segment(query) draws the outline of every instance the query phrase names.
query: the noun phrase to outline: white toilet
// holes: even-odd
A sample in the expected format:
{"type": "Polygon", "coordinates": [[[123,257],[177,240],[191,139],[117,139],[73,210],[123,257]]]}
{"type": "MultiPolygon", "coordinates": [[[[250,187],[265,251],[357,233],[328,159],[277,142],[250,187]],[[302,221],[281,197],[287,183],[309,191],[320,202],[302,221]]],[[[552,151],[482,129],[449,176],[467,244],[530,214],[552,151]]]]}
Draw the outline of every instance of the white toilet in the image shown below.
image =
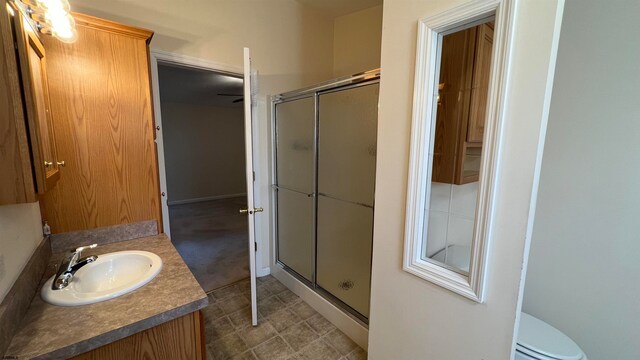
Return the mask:
{"type": "Polygon", "coordinates": [[[520,325],[517,339],[516,352],[514,360],[587,360],[587,357],[577,344],[565,334],[543,321],[523,312],[521,315],[520,325]]]}

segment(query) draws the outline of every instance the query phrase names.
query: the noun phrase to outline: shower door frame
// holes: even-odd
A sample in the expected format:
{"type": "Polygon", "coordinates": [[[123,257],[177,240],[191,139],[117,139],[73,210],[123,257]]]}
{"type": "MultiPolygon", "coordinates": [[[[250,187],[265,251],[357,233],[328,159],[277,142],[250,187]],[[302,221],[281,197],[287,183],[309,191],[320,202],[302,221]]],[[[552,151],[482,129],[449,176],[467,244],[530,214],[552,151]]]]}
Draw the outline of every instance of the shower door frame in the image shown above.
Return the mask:
{"type": "MultiPolygon", "coordinates": [[[[271,101],[271,144],[271,195],[273,214],[271,221],[273,242],[273,262],[317,294],[341,310],[362,325],[368,328],[369,319],[328,291],[319,286],[317,282],[317,248],[318,196],[319,136],[319,95],[376,84],[380,83],[380,68],[369,71],[339,78],[301,89],[272,96],[271,101]],[[313,97],[314,103],[314,132],[313,159],[314,163],[313,172],[313,191],[311,195],[314,200],[312,214],[313,218],[312,233],[313,238],[312,267],[312,280],[310,281],[279,260],[278,213],[278,198],[277,193],[279,189],[277,175],[277,142],[276,105],[284,103],[299,100],[313,97]]],[[[375,202],[372,208],[375,215],[375,202]]],[[[281,188],[287,190],[291,189],[281,188]]]]}

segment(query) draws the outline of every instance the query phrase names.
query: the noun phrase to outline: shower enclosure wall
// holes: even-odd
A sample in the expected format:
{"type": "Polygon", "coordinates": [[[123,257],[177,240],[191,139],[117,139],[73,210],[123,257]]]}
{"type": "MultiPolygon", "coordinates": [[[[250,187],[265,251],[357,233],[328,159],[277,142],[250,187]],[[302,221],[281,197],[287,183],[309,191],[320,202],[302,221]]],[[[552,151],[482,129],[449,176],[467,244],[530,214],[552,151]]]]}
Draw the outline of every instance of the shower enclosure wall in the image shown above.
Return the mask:
{"type": "Polygon", "coordinates": [[[370,286],[376,152],[379,75],[377,70],[277,96],[274,101],[274,115],[275,175],[273,188],[276,202],[276,261],[287,271],[329,300],[366,323],[368,322],[370,286]]]}

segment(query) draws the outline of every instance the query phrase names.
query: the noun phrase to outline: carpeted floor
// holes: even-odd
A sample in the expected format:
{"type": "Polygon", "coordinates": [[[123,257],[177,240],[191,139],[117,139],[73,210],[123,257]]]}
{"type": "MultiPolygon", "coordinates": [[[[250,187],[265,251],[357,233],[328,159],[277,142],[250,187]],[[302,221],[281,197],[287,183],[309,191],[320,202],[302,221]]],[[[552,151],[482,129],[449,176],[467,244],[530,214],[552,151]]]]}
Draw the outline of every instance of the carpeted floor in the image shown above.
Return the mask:
{"type": "Polygon", "coordinates": [[[239,214],[239,209],[246,207],[246,197],[237,197],[232,198],[169,206],[172,242],[204,290],[208,291],[219,288],[249,277],[248,243],[247,216],[239,214]]]}

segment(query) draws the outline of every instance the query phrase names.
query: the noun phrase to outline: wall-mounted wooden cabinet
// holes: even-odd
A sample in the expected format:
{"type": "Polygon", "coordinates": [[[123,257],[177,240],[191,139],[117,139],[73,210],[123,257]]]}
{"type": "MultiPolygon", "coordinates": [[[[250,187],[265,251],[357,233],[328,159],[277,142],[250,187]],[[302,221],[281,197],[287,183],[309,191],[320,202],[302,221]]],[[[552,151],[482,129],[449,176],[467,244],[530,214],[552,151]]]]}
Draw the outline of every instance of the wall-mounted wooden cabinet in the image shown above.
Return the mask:
{"type": "Polygon", "coordinates": [[[46,71],[46,56],[44,48],[36,33],[18,10],[4,0],[0,0],[0,59],[0,163],[2,170],[0,180],[0,205],[38,201],[38,194],[43,194],[54,186],[60,175],[51,120],[49,105],[49,96],[46,71]]]}
{"type": "Polygon", "coordinates": [[[486,112],[487,94],[489,84],[493,38],[493,21],[466,30],[447,35],[443,39],[436,120],[432,181],[453,184],[463,184],[478,181],[486,112]]]}
{"type": "Polygon", "coordinates": [[[53,188],[60,176],[60,164],[65,164],[57,158],[51,113],[46,67],[46,55],[44,46],[33,29],[23,16],[14,16],[19,64],[21,73],[27,120],[31,142],[32,156],[37,193],[42,194],[53,188]]]}

